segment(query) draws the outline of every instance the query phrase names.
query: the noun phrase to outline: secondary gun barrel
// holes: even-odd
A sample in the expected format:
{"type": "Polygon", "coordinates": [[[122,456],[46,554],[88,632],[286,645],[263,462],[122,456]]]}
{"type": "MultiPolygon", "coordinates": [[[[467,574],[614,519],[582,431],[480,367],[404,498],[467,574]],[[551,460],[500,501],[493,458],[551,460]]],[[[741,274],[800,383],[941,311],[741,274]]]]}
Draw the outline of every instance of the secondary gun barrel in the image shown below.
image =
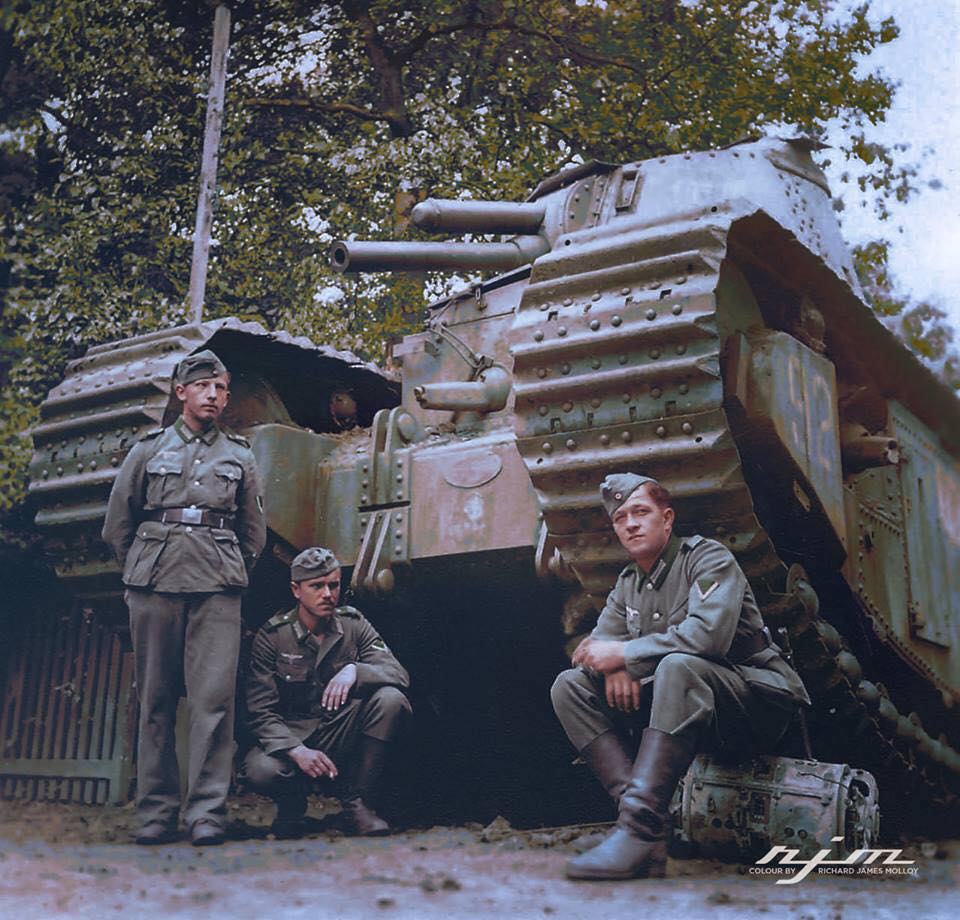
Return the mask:
{"type": "Polygon", "coordinates": [[[411,271],[462,271],[479,270],[508,271],[529,263],[550,250],[549,242],[541,236],[527,236],[501,243],[336,241],[332,244],[329,255],[331,267],[338,272],[411,271]]]}
{"type": "Polygon", "coordinates": [[[420,385],[414,388],[414,396],[422,407],[427,409],[461,411],[494,412],[503,409],[507,402],[511,387],[511,378],[506,369],[498,365],[494,365],[481,373],[478,380],[464,381],[439,382],[420,385]]]}
{"type": "Polygon", "coordinates": [[[505,201],[436,199],[430,198],[416,205],[411,212],[411,220],[418,228],[431,232],[499,234],[507,235],[538,233],[543,222],[546,210],[544,203],[520,203],[505,201]]]}

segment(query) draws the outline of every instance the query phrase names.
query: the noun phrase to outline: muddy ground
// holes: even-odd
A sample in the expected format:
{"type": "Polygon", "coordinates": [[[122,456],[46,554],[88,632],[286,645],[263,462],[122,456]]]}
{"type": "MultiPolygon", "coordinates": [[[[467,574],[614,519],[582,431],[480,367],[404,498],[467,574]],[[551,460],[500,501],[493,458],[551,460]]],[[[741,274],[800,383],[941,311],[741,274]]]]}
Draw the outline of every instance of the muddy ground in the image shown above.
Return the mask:
{"type": "Polygon", "coordinates": [[[844,878],[814,874],[797,885],[777,885],[774,878],[756,875],[754,867],[703,859],[670,859],[666,880],[577,884],[563,879],[563,863],[575,852],[581,828],[516,830],[501,819],[486,827],[475,825],[404,830],[388,838],[359,840],[342,837],[333,827],[335,806],[323,799],[312,800],[311,815],[317,820],[309,837],[294,841],[274,840],[267,835],[271,809],[251,795],[232,803],[231,838],[223,847],[196,849],[185,842],[157,848],[136,847],[128,839],[134,821],[131,808],[0,802],[0,916],[38,920],[122,916],[140,918],[373,918],[611,918],[644,917],[792,920],[921,920],[960,917],[960,841],[908,844],[902,858],[913,860],[917,872],[904,876],[844,878]]]}

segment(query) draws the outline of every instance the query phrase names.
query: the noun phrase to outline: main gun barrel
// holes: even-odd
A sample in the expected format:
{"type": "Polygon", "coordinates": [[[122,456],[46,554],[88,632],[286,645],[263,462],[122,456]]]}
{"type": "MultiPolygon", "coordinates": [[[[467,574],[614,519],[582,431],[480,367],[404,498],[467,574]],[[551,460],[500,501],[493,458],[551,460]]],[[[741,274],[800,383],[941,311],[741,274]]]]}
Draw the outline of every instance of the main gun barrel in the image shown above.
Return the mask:
{"type": "Polygon", "coordinates": [[[544,203],[520,203],[504,201],[434,199],[430,198],[416,205],[411,212],[411,220],[418,228],[431,232],[495,234],[509,235],[538,233],[543,222],[546,210],[544,203]]]}
{"type": "Polygon", "coordinates": [[[529,263],[550,250],[550,244],[542,236],[524,236],[504,243],[335,241],[330,248],[330,265],[337,272],[407,271],[457,271],[488,270],[506,272],[529,263]]]}

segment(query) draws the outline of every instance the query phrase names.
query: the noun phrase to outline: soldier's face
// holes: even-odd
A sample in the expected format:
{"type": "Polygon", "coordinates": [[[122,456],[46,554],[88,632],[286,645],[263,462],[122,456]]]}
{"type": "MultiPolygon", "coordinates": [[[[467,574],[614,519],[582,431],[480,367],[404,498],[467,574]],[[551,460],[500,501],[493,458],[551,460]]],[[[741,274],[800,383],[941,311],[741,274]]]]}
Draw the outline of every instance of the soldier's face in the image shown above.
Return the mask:
{"type": "Polygon", "coordinates": [[[194,381],[187,384],[176,384],[175,391],[177,398],[181,401],[184,420],[194,429],[207,428],[219,418],[227,403],[229,396],[229,377],[224,375],[194,381]]]}
{"type": "Polygon", "coordinates": [[[339,601],[341,582],[341,573],[338,569],[326,575],[291,583],[291,589],[309,626],[316,622],[332,617],[339,601]]]}
{"type": "Polygon", "coordinates": [[[612,521],[616,535],[631,558],[648,571],[670,539],[675,512],[670,508],[663,508],[651,499],[649,482],[635,490],[623,505],[615,511],[612,521]]]}

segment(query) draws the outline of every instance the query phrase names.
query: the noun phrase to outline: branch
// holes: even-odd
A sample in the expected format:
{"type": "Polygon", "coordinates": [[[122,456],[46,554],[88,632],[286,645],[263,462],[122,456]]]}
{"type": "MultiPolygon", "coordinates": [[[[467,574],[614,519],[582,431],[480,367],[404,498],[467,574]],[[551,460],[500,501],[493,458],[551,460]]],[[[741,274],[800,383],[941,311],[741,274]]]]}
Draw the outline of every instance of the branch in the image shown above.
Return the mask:
{"type": "Polygon", "coordinates": [[[326,102],[303,98],[249,97],[241,101],[244,106],[271,108],[291,108],[300,109],[307,112],[320,112],[328,114],[349,114],[366,121],[378,122],[382,121],[389,122],[391,118],[388,114],[369,109],[356,104],[344,102],[326,102]]]}
{"type": "Polygon", "coordinates": [[[382,40],[375,22],[369,13],[369,4],[361,0],[349,0],[343,3],[344,10],[359,27],[367,55],[374,69],[380,77],[381,89],[386,104],[382,114],[387,121],[394,137],[408,137],[414,133],[414,128],[405,104],[402,71],[402,61],[398,61],[395,54],[382,40]]]}

